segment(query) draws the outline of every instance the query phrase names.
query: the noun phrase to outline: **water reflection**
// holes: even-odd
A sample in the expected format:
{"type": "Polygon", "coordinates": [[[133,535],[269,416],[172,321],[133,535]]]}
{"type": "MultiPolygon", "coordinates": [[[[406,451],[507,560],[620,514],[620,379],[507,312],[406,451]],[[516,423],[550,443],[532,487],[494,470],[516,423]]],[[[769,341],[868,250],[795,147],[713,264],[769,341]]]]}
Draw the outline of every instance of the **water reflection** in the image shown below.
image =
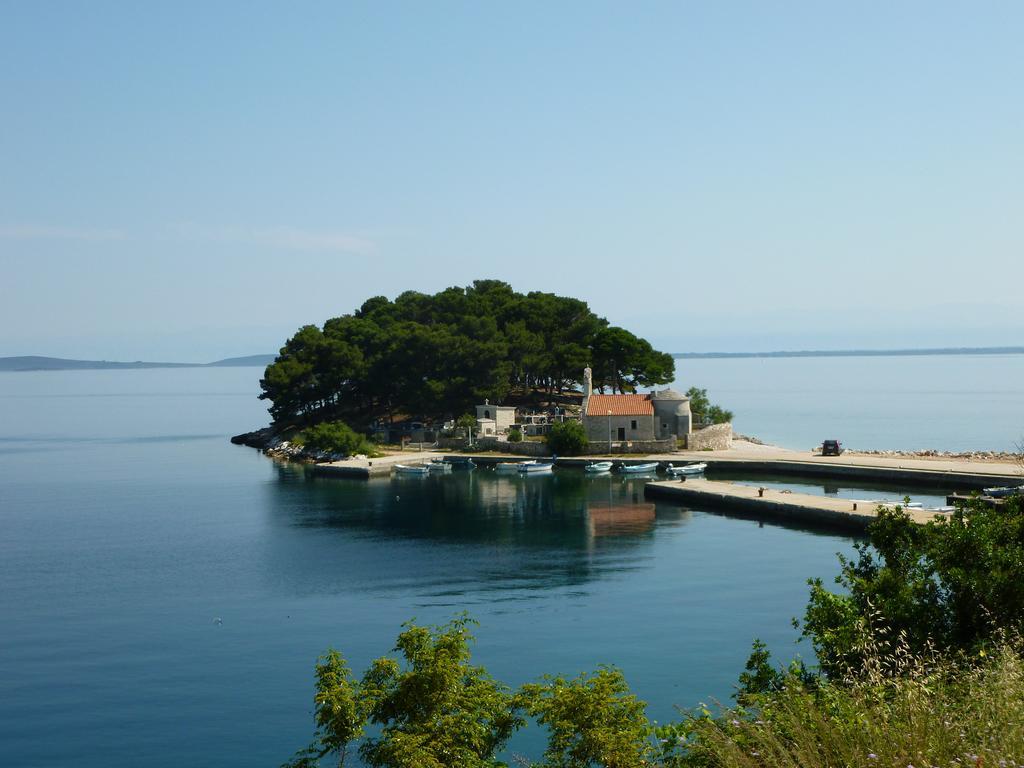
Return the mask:
{"type": "Polygon", "coordinates": [[[579,587],[597,579],[650,566],[652,543],[660,527],[681,525],[691,514],[669,505],[656,505],[643,500],[643,479],[612,477],[593,478],[571,470],[543,476],[504,475],[485,470],[436,475],[355,480],[316,477],[293,465],[276,466],[276,481],[268,484],[268,509],[280,534],[266,541],[271,576],[299,592],[348,589],[413,590],[439,598],[484,590],[490,599],[530,597],[530,591],[555,587],[579,587]]]}

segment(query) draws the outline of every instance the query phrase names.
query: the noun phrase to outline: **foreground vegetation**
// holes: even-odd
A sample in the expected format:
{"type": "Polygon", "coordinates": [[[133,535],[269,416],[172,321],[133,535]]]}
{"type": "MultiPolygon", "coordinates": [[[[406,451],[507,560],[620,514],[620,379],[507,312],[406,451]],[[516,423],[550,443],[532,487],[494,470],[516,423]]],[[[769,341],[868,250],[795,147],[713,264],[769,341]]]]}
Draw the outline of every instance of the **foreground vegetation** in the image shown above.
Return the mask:
{"type": "Polygon", "coordinates": [[[306,325],[287,341],[261,380],[261,399],[270,401],[270,412],[278,427],[341,419],[360,431],[375,420],[401,415],[437,419],[454,418],[487,399],[499,403],[513,391],[545,390],[552,395],[579,384],[585,366],[592,366],[595,387],[621,393],[674,380],[674,359],[668,354],[654,350],[650,343],[594,314],[584,301],[540,292],[520,294],[501,281],[484,280],[465,288],[450,288],[433,295],[407,291],[392,301],[384,297],[372,297],[353,313],[327,320],[322,327],[306,325]]]}
{"type": "Polygon", "coordinates": [[[772,665],[768,649],[756,641],[731,706],[683,711],[677,723],[654,725],[618,670],[605,667],[573,679],[549,676],[513,691],[470,662],[471,622],[463,616],[440,628],[406,625],[394,648],[400,658],[382,657],[357,681],[338,652],[330,650],[318,663],[314,742],[286,765],[299,768],[326,758],[340,766],[356,752],[367,765],[396,768],[506,765],[499,759],[512,734],[531,719],[548,731],[548,746],[537,762],[514,756],[513,762],[546,768],[732,767],[899,766],[1016,766],[1024,763],[1024,610],[1024,509],[1017,498],[996,511],[973,502],[948,519],[919,527],[898,508],[882,513],[854,560],[843,560],[837,593],[814,580],[802,628],[818,654],[820,668],[810,669],[797,661],[782,669],[772,665]]]}

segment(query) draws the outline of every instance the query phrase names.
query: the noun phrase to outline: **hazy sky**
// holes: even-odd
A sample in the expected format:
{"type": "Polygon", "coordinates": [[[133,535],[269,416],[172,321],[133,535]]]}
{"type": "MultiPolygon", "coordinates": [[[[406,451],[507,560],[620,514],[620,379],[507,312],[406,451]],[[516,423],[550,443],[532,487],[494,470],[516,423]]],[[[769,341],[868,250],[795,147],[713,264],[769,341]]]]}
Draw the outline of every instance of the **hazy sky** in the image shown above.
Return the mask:
{"type": "Polygon", "coordinates": [[[88,358],[200,360],[273,351],[300,325],[349,312],[369,296],[464,285],[476,278],[502,278],[522,291],[546,290],[585,298],[598,313],[647,337],[666,351],[1024,344],[1024,2],[700,3],[209,3],[1,2],[0,12],[0,355],[39,354],[88,358]]]}

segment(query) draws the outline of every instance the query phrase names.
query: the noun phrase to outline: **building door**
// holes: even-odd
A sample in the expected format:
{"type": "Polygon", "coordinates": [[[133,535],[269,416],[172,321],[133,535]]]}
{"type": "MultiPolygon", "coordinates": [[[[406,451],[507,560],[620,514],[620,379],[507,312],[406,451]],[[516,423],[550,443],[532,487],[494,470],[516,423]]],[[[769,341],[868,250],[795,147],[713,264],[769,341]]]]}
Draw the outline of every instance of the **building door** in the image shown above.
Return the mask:
{"type": "Polygon", "coordinates": [[[626,437],[626,431],[625,427],[617,427],[617,440],[624,441],[626,437]]]}

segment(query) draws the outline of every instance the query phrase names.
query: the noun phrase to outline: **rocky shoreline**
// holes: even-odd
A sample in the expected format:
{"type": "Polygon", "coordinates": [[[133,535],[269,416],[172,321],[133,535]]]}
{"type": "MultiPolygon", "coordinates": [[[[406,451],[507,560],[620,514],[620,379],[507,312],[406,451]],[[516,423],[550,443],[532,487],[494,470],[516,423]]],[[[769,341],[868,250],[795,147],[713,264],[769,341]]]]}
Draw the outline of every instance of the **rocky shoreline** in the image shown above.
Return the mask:
{"type": "Polygon", "coordinates": [[[270,426],[262,429],[234,436],[229,439],[234,444],[255,448],[271,458],[300,463],[317,463],[339,461],[350,457],[346,455],[320,451],[310,451],[302,446],[292,443],[284,435],[276,434],[270,426]]]}
{"type": "Polygon", "coordinates": [[[1024,463],[1024,456],[1020,453],[992,451],[970,451],[962,452],[931,450],[908,451],[900,450],[870,450],[846,449],[843,454],[862,456],[877,456],[884,457],[953,459],[1015,463],[1024,463]]]}

